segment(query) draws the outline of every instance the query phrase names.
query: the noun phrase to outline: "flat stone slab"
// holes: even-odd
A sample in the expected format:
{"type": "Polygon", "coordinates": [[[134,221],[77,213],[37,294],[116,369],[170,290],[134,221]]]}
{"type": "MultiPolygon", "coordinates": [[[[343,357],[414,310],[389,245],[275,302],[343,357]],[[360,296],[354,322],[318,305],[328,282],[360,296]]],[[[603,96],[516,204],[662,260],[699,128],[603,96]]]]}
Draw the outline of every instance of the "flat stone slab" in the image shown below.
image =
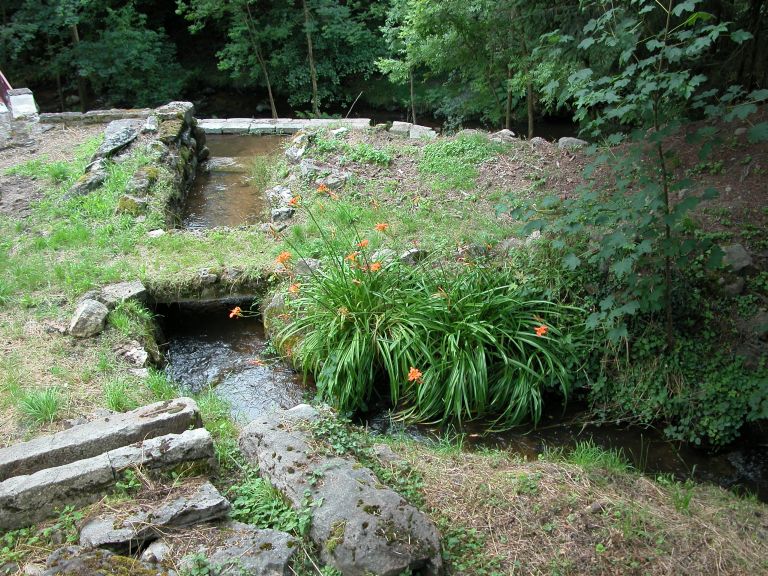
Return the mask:
{"type": "Polygon", "coordinates": [[[312,421],[320,416],[308,405],[300,405],[290,410],[278,412],[255,420],[244,429],[240,439],[240,447],[245,457],[258,466],[261,473],[298,509],[304,508],[308,498],[312,503],[310,537],[318,545],[321,559],[347,576],[370,574],[381,576],[396,576],[411,571],[426,575],[440,575],[443,569],[438,532],[431,520],[392,490],[382,485],[373,472],[352,459],[339,457],[326,457],[319,453],[308,429],[312,421]]]}
{"type": "Polygon", "coordinates": [[[372,123],[369,118],[340,119],[300,119],[280,118],[276,119],[266,118],[258,119],[230,118],[228,119],[198,119],[198,126],[203,132],[210,134],[292,134],[308,128],[343,127],[355,130],[368,129],[372,123]]]}
{"type": "Polygon", "coordinates": [[[207,430],[201,428],[178,434],[169,434],[113,450],[100,455],[60,466],[41,470],[30,475],[16,476],[0,483],[0,531],[10,530],[30,525],[55,515],[57,510],[69,505],[80,506],[99,500],[120,477],[121,472],[132,467],[143,467],[147,469],[171,467],[183,462],[212,459],[215,453],[212,439],[207,430]]]}
{"type": "Polygon", "coordinates": [[[106,306],[111,310],[119,304],[130,300],[145,301],[147,297],[147,289],[140,280],[135,280],[111,284],[103,287],[100,291],[96,299],[106,306]]]}
{"type": "Polygon", "coordinates": [[[123,119],[110,122],[107,126],[104,133],[104,140],[93,158],[110,157],[133,141],[139,135],[139,127],[136,121],[131,119],[123,119]]]}
{"type": "Polygon", "coordinates": [[[170,576],[174,573],[155,565],[132,558],[116,555],[106,550],[95,549],[87,549],[77,546],[67,546],[52,553],[48,558],[45,571],[41,576],[100,576],[113,575],[150,576],[170,576]]]}
{"type": "Polygon", "coordinates": [[[190,428],[199,426],[201,421],[198,406],[193,399],[183,397],[145,406],[129,412],[112,415],[47,436],[40,437],[27,442],[0,449],[0,481],[16,476],[31,474],[44,469],[59,466],[95,456],[143,440],[174,433],[181,433],[190,428]]]}
{"type": "Polygon", "coordinates": [[[174,499],[153,510],[141,511],[133,514],[118,524],[116,517],[112,516],[92,519],[83,526],[80,535],[80,545],[88,547],[105,547],[117,552],[136,552],[147,542],[161,538],[168,528],[181,528],[220,519],[226,516],[230,509],[230,504],[211,483],[206,481],[195,489],[191,494],[174,499]]]}

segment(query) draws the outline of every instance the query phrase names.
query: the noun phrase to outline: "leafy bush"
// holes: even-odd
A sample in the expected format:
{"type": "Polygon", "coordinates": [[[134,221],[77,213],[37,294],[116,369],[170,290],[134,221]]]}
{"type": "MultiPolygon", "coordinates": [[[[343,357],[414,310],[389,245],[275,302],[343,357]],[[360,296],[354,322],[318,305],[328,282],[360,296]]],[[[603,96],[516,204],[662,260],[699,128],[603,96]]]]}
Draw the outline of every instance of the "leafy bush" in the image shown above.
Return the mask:
{"type": "Polygon", "coordinates": [[[295,510],[284,500],[279,491],[274,488],[269,482],[252,472],[243,482],[232,487],[229,491],[236,496],[232,503],[231,518],[265,529],[273,529],[292,533],[302,537],[308,527],[308,518],[295,510]]]}
{"type": "Polygon", "coordinates": [[[344,259],[331,257],[332,263],[296,290],[292,305],[296,315],[277,336],[278,345],[291,351],[299,366],[314,376],[321,397],[343,411],[365,410],[374,395],[386,396],[400,411],[400,417],[416,421],[442,421],[490,417],[493,425],[501,427],[516,425],[528,419],[537,422],[541,414],[543,389],[558,389],[565,398],[570,391],[578,332],[564,333],[559,326],[572,323],[570,316],[578,316],[582,311],[544,301],[522,298],[510,270],[474,267],[453,272],[371,261],[364,249],[350,254],[344,259]]]}

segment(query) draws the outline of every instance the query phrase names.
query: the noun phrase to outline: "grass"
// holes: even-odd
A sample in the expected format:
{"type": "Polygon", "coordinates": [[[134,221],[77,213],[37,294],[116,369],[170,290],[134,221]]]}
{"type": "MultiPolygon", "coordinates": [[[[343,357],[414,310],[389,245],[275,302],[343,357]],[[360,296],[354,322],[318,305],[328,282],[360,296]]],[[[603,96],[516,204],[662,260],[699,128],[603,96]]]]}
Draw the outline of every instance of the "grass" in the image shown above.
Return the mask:
{"type": "Polygon", "coordinates": [[[61,391],[55,387],[29,391],[22,394],[18,400],[18,408],[23,415],[32,421],[38,424],[44,424],[53,422],[58,416],[65,403],[65,398],[61,391]]]}
{"type": "Polygon", "coordinates": [[[451,140],[437,140],[425,146],[419,165],[420,172],[428,177],[434,190],[460,189],[467,190],[474,188],[478,174],[478,165],[504,150],[503,146],[491,142],[484,136],[461,136],[451,140]]]}
{"type": "Polygon", "coordinates": [[[618,474],[629,472],[632,468],[621,449],[606,449],[595,444],[594,440],[590,439],[582,442],[577,442],[572,449],[552,448],[547,448],[542,455],[542,459],[554,462],[566,462],[580,467],[588,471],[600,470],[618,474]]]}
{"type": "Polygon", "coordinates": [[[104,388],[104,394],[105,404],[108,409],[118,412],[126,412],[137,408],[140,404],[135,395],[133,383],[123,379],[118,378],[107,382],[104,388]]]}

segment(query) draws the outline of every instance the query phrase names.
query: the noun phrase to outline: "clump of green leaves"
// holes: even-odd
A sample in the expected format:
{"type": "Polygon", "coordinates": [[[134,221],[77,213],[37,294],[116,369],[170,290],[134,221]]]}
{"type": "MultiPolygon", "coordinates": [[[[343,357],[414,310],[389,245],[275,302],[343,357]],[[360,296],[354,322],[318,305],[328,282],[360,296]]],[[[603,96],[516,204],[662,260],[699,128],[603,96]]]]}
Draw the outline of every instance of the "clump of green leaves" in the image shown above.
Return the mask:
{"type": "Polygon", "coordinates": [[[36,423],[41,424],[53,422],[57,417],[64,404],[65,399],[58,387],[43,388],[45,389],[32,390],[25,393],[18,399],[18,409],[27,417],[36,423]]]}
{"type": "Polygon", "coordinates": [[[473,188],[478,174],[478,167],[480,163],[491,158],[504,150],[503,146],[492,142],[486,137],[479,135],[475,136],[460,136],[454,139],[439,140],[429,143],[424,147],[419,164],[420,172],[429,176],[434,189],[438,190],[459,189],[468,190],[473,188]]]}
{"type": "Polygon", "coordinates": [[[249,471],[244,480],[230,489],[230,493],[234,495],[231,514],[234,519],[253,525],[259,528],[267,528],[291,533],[299,537],[303,536],[309,528],[309,517],[295,510],[288,504],[280,493],[266,480],[258,476],[257,472],[249,471]]]}

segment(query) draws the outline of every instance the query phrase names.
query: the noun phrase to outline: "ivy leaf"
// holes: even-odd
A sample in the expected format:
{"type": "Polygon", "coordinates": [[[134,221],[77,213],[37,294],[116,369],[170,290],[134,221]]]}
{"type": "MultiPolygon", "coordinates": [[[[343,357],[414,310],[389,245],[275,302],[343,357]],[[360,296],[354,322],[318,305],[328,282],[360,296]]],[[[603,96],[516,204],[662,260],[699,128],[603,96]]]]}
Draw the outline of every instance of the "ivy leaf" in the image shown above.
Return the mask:
{"type": "Polygon", "coordinates": [[[695,10],[696,4],[696,0],[687,0],[675,6],[672,10],[672,14],[677,17],[681,16],[685,12],[691,12],[695,10]]]}
{"type": "Polygon", "coordinates": [[[610,340],[615,343],[623,339],[628,337],[628,332],[625,323],[618,326],[609,330],[607,335],[610,340]]]}
{"type": "Polygon", "coordinates": [[[595,44],[595,39],[591,37],[588,37],[584,39],[578,44],[577,48],[582,50],[586,50],[590,47],[595,44]]]}
{"type": "Polygon", "coordinates": [[[751,100],[759,102],[759,101],[768,100],[768,89],[758,89],[750,92],[748,96],[751,100]]]}
{"type": "Polygon", "coordinates": [[[706,268],[710,270],[718,269],[722,266],[722,262],[724,255],[723,250],[718,246],[714,246],[711,250],[706,264],[706,268]]]}
{"type": "Polygon", "coordinates": [[[755,143],[768,140],[768,122],[762,122],[751,127],[748,132],[747,136],[750,143],[755,143]]]}
{"type": "Polygon", "coordinates": [[[744,42],[753,38],[753,36],[750,32],[743,30],[737,30],[731,33],[731,40],[738,44],[742,44],[744,42]]]}
{"type": "Polygon", "coordinates": [[[628,257],[623,259],[618,262],[614,263],[611,267],[611,269],[617,277],[617,278],[621,279],[632,270],[633,259],[628,257]]]}
{"type": "Polygon", "coordinates": [[[570,253],[564,257],[562,261],[563,265],[570,270],[574,270],[580,265],[581,261],[575,254],[570,253]]]}

